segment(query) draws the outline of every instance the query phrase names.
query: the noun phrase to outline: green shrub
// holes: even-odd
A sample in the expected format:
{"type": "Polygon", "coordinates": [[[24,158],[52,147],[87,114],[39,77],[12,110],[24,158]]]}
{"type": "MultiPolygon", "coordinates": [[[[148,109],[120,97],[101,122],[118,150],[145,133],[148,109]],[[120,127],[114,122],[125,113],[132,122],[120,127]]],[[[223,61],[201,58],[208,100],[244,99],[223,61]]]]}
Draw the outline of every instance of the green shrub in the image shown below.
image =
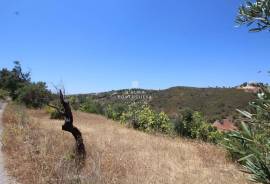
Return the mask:
{"type": "Polygon", "coordinates": [[[185,109],[181,111],[180,112],[180,113],[174,122],[175,127],[174,125],[175,132],[179,135],[190,138],[197,139],[208,142],[218,143],[222,138],[223,137],[222,133],[218,132],[217,129],[207,122],[206,121],[201,113],[195,111],[195,112],[189,109],[185,109]]]}
{"type": "Polygon", "coordinates": [[[138,120],[137,125],[138,123],[138,129],[148,131],[154,130],[156,126],[155,127],[155,123],[159,123],[156,120],[156,116],[155,112],[152,111],[149,106],[144,106],[138,113],[138,120]]]}
{"type": "Polygon", "coordinates": [[[221,140],[222,142],[223,137],[223,133],[219,132],[216,128],[211,125],[211,124],[205,122],[203,123],[198,127],[197,131],[196,136],[195,138],[206,142],[219,143],[221,140]]]}
{"type": "Polygon", "coordinates": [[[128,110],[122,113],[121,118],[120,116],[120,121],[122,124],[126,124],[136,129],[140,128],[139,127],[138,115],[142,107],[138,106],[137,104],[133,103],[128,106],[128,110]]]}
{"type": "Polygon", "coordinates": [[[133,128],[148,132],[157,132],[170,133],[172,129],[171,123],[169,118],[164,112],[158,113],[157,113],[151,109],[148,105],[144,105],[140,106],[136,104],[133,104],[129,106],[128,111],[122,114],[121,118],[120,118],[122,123],[130,124],[133,128]]]}
{"type": "Polygon", "coordinates": [[[184,109],[179,111],[178,116],[174,120],[174,126],[175,132],[179,135],[186,137],[191,137],[191,129],[192,125],[191,123],[193,120],[193,113],[195,112],[188,108],[184,109]]]}
{"type": "Polygon", "coordinates": [[[51,101],[50,104],[52,106],[46,105],[48,106],[45,106],[44,110],[50,115],[50,119],[58,119],[63,120],[65,118],[63,113],[59,112],[61,111],[64,112],[64,109],[60,102],[61,101],[55,100],[51,101]],[[53,106],[56,108],[51,107],[53,106]],[[58,109],[60,110],[57,110],[58,109]]]}
{"type": "Polygon", "coordinates": [[[58,119],[63,120],[64,119],[64,115],[58,111],[54,109],[50,114],[50,119],[58,119]]]}
{"type": "Polygon", "coordinates": [[[195,111],[192,116],[192,120],[189,124],[191,125],[189,126],[191,129],[191,138],[200,138],[205,141],[207,140],[208,132],[207,127],[209,127],[205,124],[207,124],[203,118],[202,114],[198,112],[195,111]]]}
{"type": "Polygon", "coordinates": [[[115,120],[116,115],[115,114],[113,111],[112,105],[109,104],[105,109],[105,115],[107,118],[115,120]]]}
{"type": "Polygon", "coordinates": [[[26,105],[27,107],[40,108],[47,104],[50,101],[51,95],[50,91],[47,90],[47,87],[45,83],[41,82],[36,82],[38,83],[32,83],[28,84],[21,88],[17,91],[18,95],[18,96],[17,100],[22,103],[26,105]]]}
{"type": "Polygon", "coordinates": [[[101,104],[97,102],[92,100],[93,99],[88,98],[85,102],[82,103],[79,109],[80,110],[84,112],[99,114],[104,114],[104,112],[103,108],[101,104]]]}
{"type": "Polygon", "coordinates": [[[105,116],[108,118],[115,120],[120,120],[120,118],[122,115],[126,110],[127,109],[127,105],[118,103],[114,103],[116,104],[109,104],[105,109],[105,116]]]}
{"type": "Polygon", "coordinates": [[[79,99],[75,96],[70,96],[69,99],[70,106],[75,110],[79,110],[80,106],[79,99]]]}
{"type": "Polygon", "coordinates": [[[225,134],[221,132],[220,132],[214,127],[212,126],[210,127],[215,129],[210,131],[209,130],[208,138],[208,142],[215,143],[215,144],[219,144],[223,141],[225,134]]]}
{"type": "Polygon", "coordinates": [[[161,132],[167,133],[171,133],[173,129],[172,128],[172,124],[169,118],[164,112],[160,112],[159,114],[156,114],[156,123],[154,125],[154,129],[161,132]]]}
{"type": "Polygon", "coordinates": [[[0,89],[0,100],[5,100],[9,95],[8,91],[4,90],[5,89],[0,89]]]}

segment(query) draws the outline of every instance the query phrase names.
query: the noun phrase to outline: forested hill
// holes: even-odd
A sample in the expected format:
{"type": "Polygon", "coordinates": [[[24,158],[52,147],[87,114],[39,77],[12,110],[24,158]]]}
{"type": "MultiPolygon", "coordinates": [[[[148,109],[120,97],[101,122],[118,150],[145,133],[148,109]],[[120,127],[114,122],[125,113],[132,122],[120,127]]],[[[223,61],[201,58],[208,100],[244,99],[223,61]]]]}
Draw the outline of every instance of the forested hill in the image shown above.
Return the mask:
{"type": "Polygon", "coordinates": [[[164,111],[170,115],[174,115],[179,109],[188,108],[198,111],[202,112],[208,119],[219,119],[235,115],[237,114],[235,109],[245,109],[248,105],[248,103],[256,98],[256,95],[253,93],[248,93],[243,90],[234,88],[201,88],[179,87],[174,87],[168,89],[157,92],[153,99],[150,103],[156,110],[160,110],[164,111]]]}
{"type": "Polygon", "coordinates": [[[151,105],[154,109],[158,111],[162,111],[166,112],[170,116],[174,116],[179,110],[189,108],[193,110],[202,112],[206,117],[209,120],[219,119],[235,115],[237,114],[235,109],[245,109],[250,101],[254,100],[257,96],[253,93],[248,93],[243,90],[235,88],[206,88],[184,87],[173,87],[168,89],[162,90],[129,89],[118,90],[112,91],[93,94],[81,95],[75,95],[82,99],[89,96],[95,100],[104,104],[117,103],[129,103],[134,101],[145,102],[151,105]]]}

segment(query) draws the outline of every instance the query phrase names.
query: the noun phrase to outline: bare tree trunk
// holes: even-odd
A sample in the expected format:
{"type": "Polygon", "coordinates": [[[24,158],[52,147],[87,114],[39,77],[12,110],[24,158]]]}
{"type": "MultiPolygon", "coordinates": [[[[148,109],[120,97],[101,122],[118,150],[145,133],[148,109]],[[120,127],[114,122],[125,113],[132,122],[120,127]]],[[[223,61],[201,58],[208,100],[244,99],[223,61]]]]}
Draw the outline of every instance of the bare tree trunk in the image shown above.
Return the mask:
{"type": "Polygon", "coordinates": [[[71,108],[68,101],[65,101],[64,98],[62,91],[60,89],[60,99],[62,106],[63,104],[64,110],[65,122],[63,126],[62,124],[62,130],[65,131],[69,132],[74,136],[76,143],[76,148],[77,154],[83,157],[85,157],[86,151],[85,152],[85,147],[83,141],[82,135],[80,131],[77,127],[73,126],[73,117],[72,113],[71,108]]]}

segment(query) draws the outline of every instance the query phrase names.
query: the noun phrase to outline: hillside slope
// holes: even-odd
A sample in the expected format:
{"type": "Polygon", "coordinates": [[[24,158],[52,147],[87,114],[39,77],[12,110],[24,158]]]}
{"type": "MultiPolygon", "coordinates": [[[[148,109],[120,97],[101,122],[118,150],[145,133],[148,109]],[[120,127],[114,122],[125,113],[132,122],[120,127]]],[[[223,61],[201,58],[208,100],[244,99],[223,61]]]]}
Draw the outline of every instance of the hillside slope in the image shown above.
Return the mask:
{"type": "Polygon", "coordinates": [[[143,101],[149,103],[154,109],[158,111],[162,111],[166,112],[170,116],[174,116],[178,113],[179,109],[189,108],[193,110],[202,112],[206,117],[206,118],[212,122],[218,119],[223,119],[229,116],[232,117],[237,115],[235,109],[245,109],[248,105],[248,103],[256,98],[256,95],[253,93],[248,93],[243,90],[234,88],[205,88],[183,87],[174,87],[169,89],[161,90],[155,90],[133,89],[120,90],[100,93],[94,94],[83,95],[79,95],[81,100],[86,97],[89,96],[102,104],[117,103],[130,103],[134,101],[143,101]]]}
{"type": "MultiPolygon", "coordinates": [[[[25,143],[12,151],[10,147],[8,158],[9,157],[8,167],[11,173],[16,176],[21,183],[49,183],[57,179],[59,183],[74,183],[74,178],[82,183],[151,183],[207,184],[211,183],[216,184],[228,184],[235,183],[242,184],[247,183],[245,178],[234,165],[225,159],[225,153],[221,150],[209,144],[193,142],[178,138],[174,139],[166,137],[150,135],[123,127],[115,122],[106,119],[100,116],[78,112],[74,112],[75,124],[82,130],[87,152],[87,156],[83,168],[77,170],[75,175],[73,170],[68,166],[73,157],[71,153],[74,141],[71,135],[62,131],[61,128],[62,121],[50,120],[45,112],[41,111],[27,111],[33,121],[30,122],[36,126],[29,132],[25,143]],[[31,153],[31,158],[27,159],[28,155],[23,156],[27,158],[16,157],[18,150],[23,155],[25,148],[27,153],[31,153]],[[12,168],[16,165],[16,169],[12,168]]],[[[8,123],[8,116],[12,115],[6,111],[5,119],[8,123]]],[[[14,144],[16,137],[11,140],[14,144]]],[[[7,130],[9,125],[6,123],[7,130]]]]}
{"type": "Polygon", "coordinates": [[[159,91],[154,97],[150,104],[157,110],[162,110],[170,115],[174,115],[178,109],[189,108],[193,110],[199,111],[203,113],[207,118],[213,121],[217,119],[222,119],[236,114],[235,109],[245,109],[248,105],[249,102],[255,99],[256,95],[251,93],[248,93],[243,90],[232,88],[199,88],[177,87],[159,91]]]}

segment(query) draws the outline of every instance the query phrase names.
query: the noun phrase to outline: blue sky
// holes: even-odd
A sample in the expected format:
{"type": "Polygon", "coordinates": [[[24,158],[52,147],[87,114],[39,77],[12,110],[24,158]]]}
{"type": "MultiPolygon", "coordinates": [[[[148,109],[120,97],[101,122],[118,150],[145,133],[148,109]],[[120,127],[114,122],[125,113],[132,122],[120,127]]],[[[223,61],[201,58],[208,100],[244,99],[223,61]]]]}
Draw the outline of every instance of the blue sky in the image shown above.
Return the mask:
{"type": "Polygon", "coordinates": [[[266,72],[270,67],[269,57],[270,49],[270,32],[254,33],[248,33],[246,27],[236,28],[234,21],[238,6],[243,1],[235,0],[207,0],[203,1],[197,0],[182,1],[178,0],[61,0],[0,0],[0,68],[6,67],[11,69],[13,60],[20,60],[25,70],[30,70],[34,81],[46,81],[50,87],[54,84],[63,84],[68,93],[78,93],[95,92],[134,87],[161,89],[173,86],[195,86],[199,87],[216,86],[234,86],[246,81],[254,81],[269,82],[269,77],[266,72]]]}

